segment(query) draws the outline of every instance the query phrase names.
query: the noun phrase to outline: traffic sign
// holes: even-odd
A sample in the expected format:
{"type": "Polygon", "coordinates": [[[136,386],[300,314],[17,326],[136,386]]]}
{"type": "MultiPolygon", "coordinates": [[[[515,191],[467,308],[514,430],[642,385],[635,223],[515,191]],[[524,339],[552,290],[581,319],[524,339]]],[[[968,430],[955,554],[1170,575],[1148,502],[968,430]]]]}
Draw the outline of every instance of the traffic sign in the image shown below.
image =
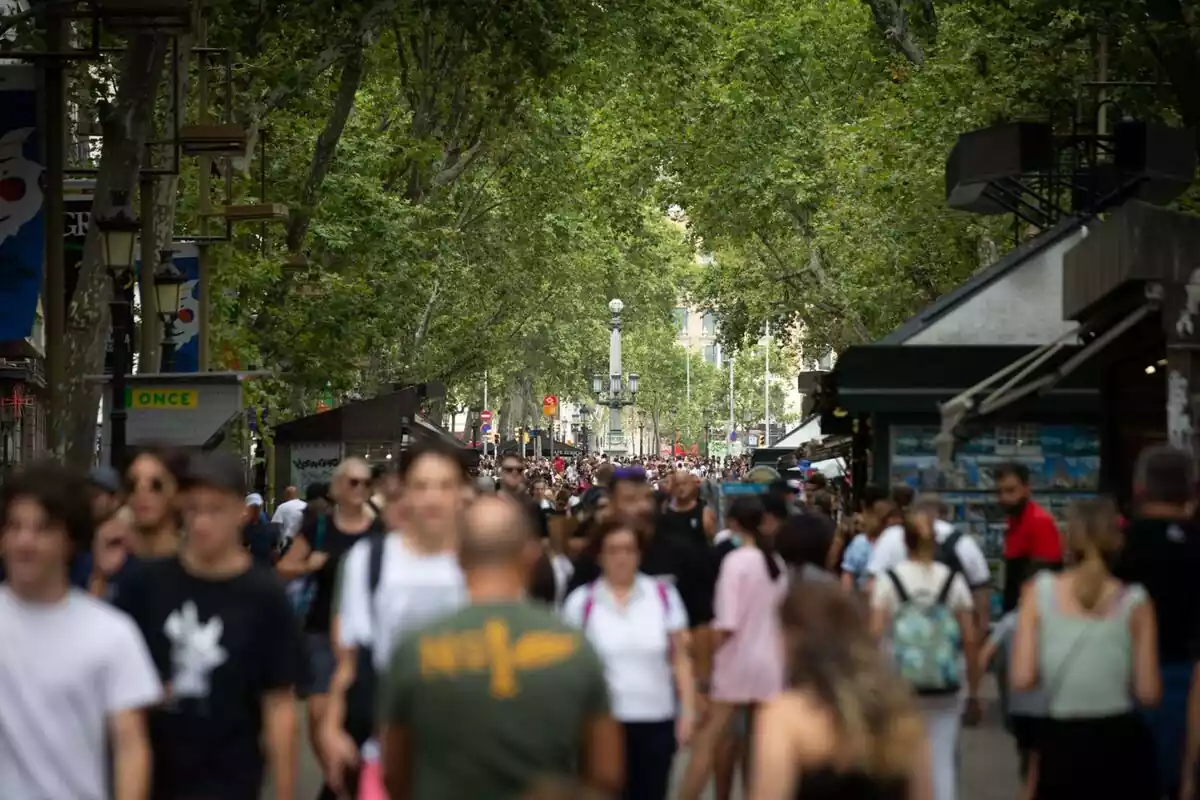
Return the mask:
{"type": "Polygon", "coordinates": [[[489,433],[491,429],[489,424],[485,423],[481,426],[481,432],[485,434],[489,433]]]}
{"type": "Polygon", "coordinates": [[[486,425],[491,422],[493,418],[493,412],[490,410],[484,410],[480,412],[481,421],[486,425]]]}
{"type": "Polygon", "coordinates": [[[553,395],[545,395],[543,401],[543,412],[544,416],[551,417],[557,413],[559,404],[558,396],[553,395]]]}
{"type": "Polygon", "coordinates": [[[737,435],[736,431],[734,431],[730,433],[729,438],[731,442],[736,442],[737,440],[737,435]]]}

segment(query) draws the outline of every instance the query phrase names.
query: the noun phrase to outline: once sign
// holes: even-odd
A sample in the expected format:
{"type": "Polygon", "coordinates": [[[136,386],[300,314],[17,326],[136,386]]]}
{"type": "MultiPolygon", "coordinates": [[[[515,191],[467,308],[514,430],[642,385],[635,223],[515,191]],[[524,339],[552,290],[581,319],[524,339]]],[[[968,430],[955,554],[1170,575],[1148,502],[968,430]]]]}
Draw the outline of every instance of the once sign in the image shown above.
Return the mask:
{"type": "Polygon", "coordinates": [[[139,388],[126,390],[126,406],[131,409],[180,410],[195,410],[198,406],[198,391],[194,389],[139,388]]]}

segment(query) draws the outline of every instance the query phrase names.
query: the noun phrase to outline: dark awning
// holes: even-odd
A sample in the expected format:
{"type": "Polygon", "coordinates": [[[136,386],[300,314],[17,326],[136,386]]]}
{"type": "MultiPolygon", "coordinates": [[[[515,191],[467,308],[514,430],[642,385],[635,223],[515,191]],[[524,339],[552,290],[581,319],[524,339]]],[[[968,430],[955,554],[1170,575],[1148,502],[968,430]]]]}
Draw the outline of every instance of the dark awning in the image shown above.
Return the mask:
{"type": "MultiPolygon", "coordinates": [[[[822,398],[826,413],[833,414],[830,404],[844,416],[865,413],[937,413],[940,405],[1040,349],[1029,346],[934,346],[869,344],[850,347],[842,353],[825,386],[835,396],[822,398]]],[[[1085,362],[1080,368],[1048,388],[1043,394],[1027,398],[1034,408],[1061,414],[1098,413],[1100,409],[1099,374],[1095,362],[1085,362]]],[[[1076,346],[1064,346],[1050,359],[1039,365],[1037,375],[1050,374],[1082,349],[1076,346]]]]}

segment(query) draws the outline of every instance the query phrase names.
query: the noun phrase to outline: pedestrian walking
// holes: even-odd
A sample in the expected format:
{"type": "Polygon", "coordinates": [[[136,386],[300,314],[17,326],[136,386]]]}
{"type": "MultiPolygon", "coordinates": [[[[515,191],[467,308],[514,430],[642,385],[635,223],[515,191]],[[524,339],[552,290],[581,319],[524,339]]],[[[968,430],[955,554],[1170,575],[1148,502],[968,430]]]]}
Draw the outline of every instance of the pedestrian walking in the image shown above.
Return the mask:
{"type": "Polygon", "coordinates": [[[180,508],[187,533],[177,556],[142,563],[124,583],[118,602],[139,627],[167,691],[165,702],[151,712],[149,719],[154,754],[152,800],[259,800],[266,771],[279,800],[293,800],[296,759],[296,727],[295,689],[301,669],[299,630],[283,587],[271,570],[256,566],[242,544],[241,526],[245,511],[246,485],[241,460],[225,454],[210,454],[192,458],[181,482],[180,508]]]}
{"type": "Polygon", "coordinates": [[[801,581],[792,588],[780,611],[787,649],[787,689],[763,705],[756,716],[752,748],[751,800],[927,800],[933,796],[928,748],[921,717],[908,686],[890,667],[870,631],[860,602],[831,581],[801,581]]]}
{"type": "MultiPolygon", "coordinates": [[[[680,800],[697,800],[707,784],[717,747],[739,711],[745,710],[752,715],[754,707],[776,695],[783,686],[782,642],[778,613],[779,605],[787,590],[788,577],[785,563],[775,551],[774,536],[758,531],[745,531],[742,545],[723,559],[717,581],[713,626],[714,650],[710,704],[707,717],[695,735],[690,759],[684,774],[680,795],[680,800]]],[[[758,502],[756,498],[746,497],[735,500],[735,506],[750,506],[758,502]]],[[[748,514],[735,507],[730,514],[736,518],[745,518],[748,514]]]]}
{"type": "Polygon", "coordinates": [[[634,526],[623,520],[609,520],[595,529],[603,577],[574,591],[566,600],[561,614],[566,621],[582,630],[601,658],[607,678],[613,715],[623,725],[626,760],[625,785],[622,796],[628,800],[665,800],[675,751],[688,745],[696,718],[694,677],[689,653],[688,621],[681,597],[671,584],[637,572],[643,543],[634,526]]]}
{"type": "Polygon", "coordinates": [[[419,443],[403,455],[397,481],[387,481],[384,517],[404,521],[404,529],[360,539],[343,560],[333,627],[337,665],[330,683],[328,707],[316,739],[329,788],[321,796],[329,799],[339,792],[352,792],[357,784],[369,791],[380,791],[380,752],[376,735],[377,681],[386,672],[389,656],[402,640],[430,621],[461,608],[467,598],[456,551],[464,488],[469,482],[468,471],[457,449],[434,442],[419,443]]]}
{"type": "Polygon", "coordinates": [[[1036,761],[1031,779],[1036,800],[1063,800],[1086,797],[1119,797],[1125,800],[1160,800],[1152,737],[1135,704],[1151,708],[1160,702],[1162,686],[1158,660],[1157,628],[1153,603],[1140,585],[1126,585],[1112,575],[1108,567],[1123,542],[1114,504],[1102,499],[1077,503],[1068,514],[1068,541],[1076,561],[1059,576],[1044,570],[1022,590],[1011,670],[1012,690],[1029,691],[1041,683],[1048,697],[1048,714],[1038,732],[1036,761]]]}
{"type": "Polygon", "coordinates": [[[1195,522],[1197,474],[1192,454],[1163,445],[1145,449],[1135,465],[1134,515],[1124,532],[1124,543],[1114,568],[1114,576],[1127,584],[1142,584],[1153,601],[1163,693],[1160,705],[1144,712],[1156,745],[1160,792],[1166,797],[1194,796],[1196,761],[1200,754],[1200,719],[1193,720],[1193,731],[1188,731],[1188,700],[1200,655],[1200,547],[1200,528],[1195,522]],[[1191,740],[1193,747],[1185,752],[1185,742],[1191,740]]]}
{"type": "Polygon", "coordinates": [[[958,767],[957,748],[963,709],[959,695],[966,686],[968,719],[974,723],[981,716],[979,643],[971,594],[963,575],[935,560],[936,544],[933,518],[923,514],[910,514],[903,519],[906,558],[874,581],[870,601],[873,632],[889,651],[896,669],[916,693],[929,738],[935,800],[955,800],[958,795],[958,767]]]}
{"type": "Polygon", "coordinates": [[[622,730],[610,712],[603,666],[581,633],[560,620],[548,607],[524,599],[530,570],[529,543],[536,535],[531,519],[518,506],[498,498],[481,498],[466,512],[459,553],[470,597],[469,606],[427,626],[400,643],[386,677],[381,708],[383,769],[390,797],[417,800],[519,800],[541,780],[577,774],[586,788],[615,793],[622,787],[622,730]]]}
{"type": "Polygon", "coordinates": [[[0,489],[0,556],[7,569],[6,581],[0,585],[0,763],[0,797],[13,799],[94,800],[145,798],[150,782],[150,749],[144,710],[160,701],[162,688],[140,633],[127,616],[70,585],[67,567],[75,553],[87,550],[93,529],[85,478],[57,464],[34,464],[6,478],[0,489]]]}

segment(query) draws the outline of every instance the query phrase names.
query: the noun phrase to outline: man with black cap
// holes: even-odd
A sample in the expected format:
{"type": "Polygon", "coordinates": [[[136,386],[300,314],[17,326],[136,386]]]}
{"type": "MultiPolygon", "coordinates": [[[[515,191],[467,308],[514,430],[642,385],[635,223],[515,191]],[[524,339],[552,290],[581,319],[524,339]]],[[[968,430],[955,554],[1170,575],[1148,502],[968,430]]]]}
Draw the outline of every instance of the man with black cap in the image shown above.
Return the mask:
{"type": "Polygon", "coordinates": [[[176,557],[145,563],[124,583],[118,603],[140,627],[166,689],[166,702],[149,716],[154,753],[152,798],[200,797],[227,800],[258,800],[264,780],[264,744],[276,798],[293,798],[296,755],[296,715],[293,691],[299,667],[299,633],[284,589],[271,571],[256,567],[242,542],[241,526],[246,509],[246,485],[241,460],[224,454],[210,454],[193,459],[181,483],[181,508],[187,534],[176,557]]]}

